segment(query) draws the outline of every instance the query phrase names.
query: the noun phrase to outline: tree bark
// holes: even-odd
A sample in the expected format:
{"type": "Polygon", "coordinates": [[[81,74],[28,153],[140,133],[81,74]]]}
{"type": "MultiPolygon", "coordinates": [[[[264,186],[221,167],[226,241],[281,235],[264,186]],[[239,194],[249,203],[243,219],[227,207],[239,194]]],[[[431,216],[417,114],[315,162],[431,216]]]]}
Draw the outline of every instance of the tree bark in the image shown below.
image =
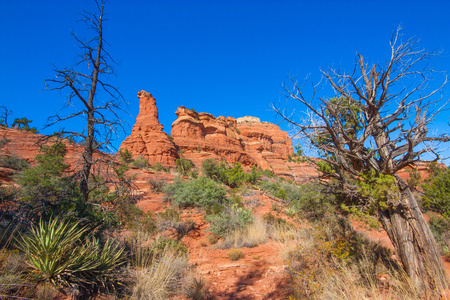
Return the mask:
{"type": "Polygon", "coordinates": [[[409,188],[403,180],[398,177],[396,177],[399,188],[399,192],[394,195],[389,195],[391,205],[389,209],[379,211],[380,220],[384,228],[397,251],[406,272],[419,291],[424,291],[427,284],[433,290],[442,291],[448,287],[450,282],[448,275],[444,266],[442,258],[438,250],[437,245],[431,231],[416,201],[409,188]]]}

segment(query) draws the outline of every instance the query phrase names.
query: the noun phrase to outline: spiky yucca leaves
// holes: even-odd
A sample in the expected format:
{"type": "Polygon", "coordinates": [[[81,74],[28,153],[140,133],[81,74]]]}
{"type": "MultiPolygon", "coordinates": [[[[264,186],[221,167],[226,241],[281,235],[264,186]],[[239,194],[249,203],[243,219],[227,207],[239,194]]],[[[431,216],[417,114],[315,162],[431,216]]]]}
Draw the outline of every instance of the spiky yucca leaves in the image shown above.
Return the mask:
{"type": "Polygon", "coordinates": [[[84,239],[89,229],[85,227],[79,229],[76,224],[70,224],[56,219],[45,221],[41,220],[38,226],[34,226],[28,235],[22,236],[18,241],[20,249],[25,253],[27,262],[34,272],[39,282],[50,282],[55,285],[69,286],[75,284],[81,288],[90,289],[111,283],[113,270],[122,265],[125,261],[123,257],[123,249],[108,240],[102,247],[96,239],[84,239]]]}

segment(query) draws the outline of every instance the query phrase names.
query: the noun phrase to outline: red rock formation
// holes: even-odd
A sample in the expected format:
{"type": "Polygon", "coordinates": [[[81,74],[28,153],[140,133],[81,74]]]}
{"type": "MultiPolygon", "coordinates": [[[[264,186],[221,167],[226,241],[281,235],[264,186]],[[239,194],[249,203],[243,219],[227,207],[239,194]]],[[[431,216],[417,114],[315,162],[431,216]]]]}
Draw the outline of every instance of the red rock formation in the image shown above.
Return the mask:
{"type": "Polygon", "coordinates": [[[132,154],[134,158],[142,156],[148,159],[150,164],[157,162],[167,166],[174,166],[175,162],[178,157],[178,153],[176,148],[167,135],[163,130],[163,125],[159,124],[158,113],[155,98],[153,98],[151,94],[142,90],[137,94],[140,101],[139,113],[136,119],[136,124],[132,127],[132,132],[121,145],[119,149],[120,150],[128,149],[132,154]]]}
{"type": "Polygon", "coordinates": [[[292,142],[287,133],[279,128],[279,126],[266,122],[261,122],[259,118],[246,116],[247,117],[237,118],[237,127],[243,140],[246,152],[250,154],[258,163],[263,169],[270,169],[277,175],[291,176],[292,172],[286,164],[288,156],[293,154],[292,142]]]}
{"type": "MultiPolygon", "coordinates": [[[[0,157],[11,156],[15,156],[21,159],[25,159],[32,164],[36,163],[34,162],[35,156],[40,153],[40,148],[44,145],[48,145],[57,141],[65,144],[67,152],[64,161],[68,165],[71,172],[79,169],[82,164],[81,157],[84,147],[64,139],[50,138],[43,135],[33,133],[16,129],[8,128],[0,126],[0,157]]],[[[96,172],[97,168],[105,170],[106,164],[101,162],[111,161],[115,161],[115,156],[98,151],[94,152],[94,159],[100,161],[100,164],[95,164],[93,172],[96,172]]],[[[11,175],[14,174],[14,170],[0,168],[0,182],[7,182],[11,181],[11,175]]]]}
{"type": "Polygon", "coordinates": [[[230,117],[226,118],[222,116],[217,118],[210,114],[206,113],[198,113],[183,107],[178,107],[176,113],[178,119],[173,122],[172,127],[171,135],[176,146],[184,152],[183,156],[194,161],[197,166],[200,166],[202,161],[208,158],[214,158],[220,160],[224,160],[230,163],[239,162],[246,166],[256,165],[257,163],[251,156],[246,153],[240,136],[235,126],[236,122],[235,119],[230,117]]]}
{"type": "Polygon", "coordinates": [[[265,169],[272,169],[275,174],[290,176],[290,170],[285,163],[288,155],[293,153],[291,140],[286,132],[281,131],[279,127],[271,123],[263,122],[254,117],[233,118],[220,116],[216,118],[212,115],[207,113],[197,113],[184,107],[179,107],[176,112],[178,118],[172,125],[171,137],[178,148],[185,151],[184,156],[194,161],[198,167],[204,159],[211,158],[227,161],[229,163],[239,162],[245,166],[259,166],[265,169]]]}

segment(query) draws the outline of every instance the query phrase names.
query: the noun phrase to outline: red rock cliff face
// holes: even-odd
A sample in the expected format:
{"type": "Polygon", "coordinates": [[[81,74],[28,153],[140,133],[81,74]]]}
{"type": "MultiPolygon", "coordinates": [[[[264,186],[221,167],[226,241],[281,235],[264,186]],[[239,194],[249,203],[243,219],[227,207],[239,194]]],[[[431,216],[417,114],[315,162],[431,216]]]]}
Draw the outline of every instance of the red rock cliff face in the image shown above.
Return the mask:
{"type": "Polygon", "coordinates": [[[239,162],[245,166],[259,166],[265,169],[271,169],[278,175],[290,175],[290,171],[285,162],[288,155],[293,153],[291,141],[286,132],[281,131],[279,127],[271,123],[261,122],[258,118],[252,117],[235,118],[221,116],[217,118],[207,113],[197,113],[183,107],[179,107],[176,112],[178,118],[172,125],[171,135],[176,146],[184,152],[183,156],[192,160],[198,167],[204,159],[213,158],[226,161],[230,163],[239,162]]]}
{"type": "Polygon", "coordinates": [[[167,166],[174,166],[175,162],[178,157],[178,153],[175,146],[163,130],[163,125],[159,124],[158,112],[155,99],[150,93],[142,90],[138,93],[138,97],[140,100],[139,113],[136,119],[136,124],[132,127],[132,132],[121,145],[119,150],[127,149],[132,153],[134,158],[142,156],[148,159],[150,165],[157,162],[167,166]]]}

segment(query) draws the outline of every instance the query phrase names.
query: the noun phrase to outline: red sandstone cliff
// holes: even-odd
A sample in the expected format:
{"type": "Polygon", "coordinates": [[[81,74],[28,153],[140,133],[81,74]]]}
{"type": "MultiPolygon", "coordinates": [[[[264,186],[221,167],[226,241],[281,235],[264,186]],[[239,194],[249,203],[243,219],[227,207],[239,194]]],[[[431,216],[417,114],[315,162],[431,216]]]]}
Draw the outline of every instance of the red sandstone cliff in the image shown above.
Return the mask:
{"type": "Polygon", "coordinates": [[[236,119],[222,116],[216,117],[207,113],[198,113],[183,107],[179,107],[176,112],[177,118],[172,125],[171,135],[176,146],[184,152],[183,156],[194,161],[198,167],[204,159],[213,158],[231,163],[238,162],[245,166],[259,166],[265,169],[271,169],[278,175],[290,176],[290,171],[285,163],[288,155],[293,153],[291,140],[286,132],[281,131],[279,127],[271,123],[263,122],[254,117],[245,117],[236,119]]]}
{"type": "Polygon", "coordinates": [[[119,150],[127,149],[132,153],[135,158],[142,156],[148,159],[150,165],[157,162],[167,166],[174,166],[175,162],[178,157],[178,153],[176,148],[167,135],[163,130],[163,125],[159,124],[158,112],[155,99],[150,93],[142,90],[138,93],[138,97],[140,100],[139,113],[136,119],[136,124],[132,127],[132,132],[121,145],[119,150]]]}

